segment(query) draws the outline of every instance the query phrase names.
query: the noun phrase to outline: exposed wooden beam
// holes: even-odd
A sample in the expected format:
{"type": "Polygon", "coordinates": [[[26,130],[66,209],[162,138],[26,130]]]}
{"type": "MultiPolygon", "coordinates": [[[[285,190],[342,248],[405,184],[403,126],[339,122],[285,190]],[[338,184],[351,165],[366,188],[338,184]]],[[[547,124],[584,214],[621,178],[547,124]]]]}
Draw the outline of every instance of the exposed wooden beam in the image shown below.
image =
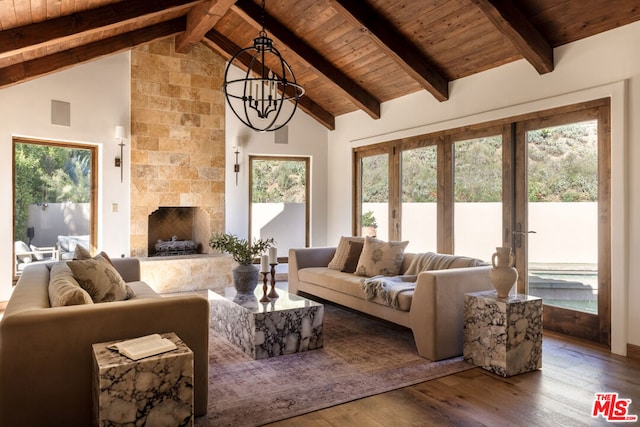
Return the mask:
{"type": "MultiPolygon", "coordinates": [[[[201,42],[222,56],[225,60],[229,61],[241,48],[215,30],[210,30],[201,42]]],[[[299,99],[298,104],[299,108],[304,111],[324,126],[330,130],[335,130],[335,117],[316,103],[306,95],[299,99]]],[[[250,63],[250,58],[248,54],[245,56],[239,56],[238,60],[244,65],[245,69],[249,67],[250,63]]],[[[259,72],[261,63],[254,63],[254,71],[259,72]]]]}
{"type": "MultiPolygon", "coordinates": [[[[380,119],[380,103],[375,97],[365,90],[322,56],[312,47],[300,39],[285,26],[272,17],[265,20],[268,32],[281,43],[287,46],[303,61],[307,63],[320,75],[336,86],[343,95],[374,119],[380,119]]],[[[238,0],[233,9],[247,20],[260,27],[261,23],[262,9],[258,5],[249,0],[238,0]]]]}
{"type": "Polygon", "coordinates": [[[218,21],[229,9],[234,4],[236,0],[207,0],[193,7],[189,12],[187,16],[187,30],[176,37],[176,44],[175,51],[181,53],[186,53],[190,50],[192,46],[201,41],[206,33],[213,28],[218,21]]]}
{"type": "Polygon", "coordinates": [[[182,8],[196,2],[192,0],[158,0],[154,1],[142,0],[127,0],[69,15],[11,29],[0,32],[0,57],[19,53],[42,46],[46,43],[55,40],[59,42],[83,34],[89,34],[110,28],[123,25],[129,21],[138,19],[143,16],[159,13],[165,14],[175,8],[182,8]]]}
{"type": "Polygon", "coordinates": [[[186,29],[186,18],[181,17],[141,29],[56,53],[28,61],[0,68],[0,88],[39,77],[112,54],[130,49],[136,46],[179,33],[186,29]]]}
{"type": "Polygon", "coordinates": [[[547,41],[520,10],[509,0],[471,0],[482,11],[501,33],[505,35],[513,44],[526,60],[530,62],[537,71],[541,74],[550,73],[554,68],[553,49],[547,41]]]}
{"type": "Polygon", "coordinates": [[[444,101],[448,99],[449,95],[447,79],[432,65],[432,61],[418,50],[408,38],[394,28],[390,22],[361,0],[333,0],[332,5],[344,18],[363,31],[369,34],[371,39],[408,74],[439,101],[444,101]]]}

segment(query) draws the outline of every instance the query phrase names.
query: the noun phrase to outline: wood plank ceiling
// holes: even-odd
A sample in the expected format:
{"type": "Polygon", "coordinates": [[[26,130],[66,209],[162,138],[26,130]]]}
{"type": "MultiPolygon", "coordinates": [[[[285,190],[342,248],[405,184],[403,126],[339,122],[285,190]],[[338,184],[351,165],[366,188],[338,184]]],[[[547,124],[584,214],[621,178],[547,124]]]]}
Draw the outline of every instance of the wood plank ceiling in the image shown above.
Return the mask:
{"type": "MultiPolygon", "coordinates": [[[[380,103],[424,89],[442,103],[450,98],[448,82],[524,58],[540,74],[554,72],[553,48],[640,20],[640,0],[427,0],[267,0],[265,22],[267,31],[275,45],[294,70],[297,80],[306,90],[299,107],[329,129],[334,129],[336,116],[361,109],[375,120],[381,116],[380,103]]],[[[162,38],[176,35],[176,52],[187,52],[195,43],[203,43],[228,60],[240,48],[251,45],[262,25],[261,0],[122,0],[0,0],[0,88],[16,84],[162,38]]]]}

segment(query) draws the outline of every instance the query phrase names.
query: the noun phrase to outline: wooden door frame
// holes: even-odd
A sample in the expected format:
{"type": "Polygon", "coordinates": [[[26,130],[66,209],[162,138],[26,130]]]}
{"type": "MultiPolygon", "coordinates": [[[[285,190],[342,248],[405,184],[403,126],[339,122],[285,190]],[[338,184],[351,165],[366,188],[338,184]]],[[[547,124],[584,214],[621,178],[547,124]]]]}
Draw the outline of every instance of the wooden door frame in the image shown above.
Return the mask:
{"type": "Polygon", "coordinates": [[[526,208],[528,203],[527,182],[527,172],[526,131],[568,124],[594,119],[598,119],[598,315],[559,307],[544,305],[545,314],[543,324],[544,328],[611,346],[611,161],[610,120],[610,100],[606,98],[537,113],[534,117],[516,123],[514,147],[515,157],[515,184],[517,188],[514,201],[515,217],[512,229],[517,233],[525,233],[514,236],[514,250],[519,276],[517,286],[519,293],[528,293],[528,263],[526,249],[526,241],[529,229],[526,208]],[[517,244],[519,239],[523,241],[521,245],[517,244]]]}

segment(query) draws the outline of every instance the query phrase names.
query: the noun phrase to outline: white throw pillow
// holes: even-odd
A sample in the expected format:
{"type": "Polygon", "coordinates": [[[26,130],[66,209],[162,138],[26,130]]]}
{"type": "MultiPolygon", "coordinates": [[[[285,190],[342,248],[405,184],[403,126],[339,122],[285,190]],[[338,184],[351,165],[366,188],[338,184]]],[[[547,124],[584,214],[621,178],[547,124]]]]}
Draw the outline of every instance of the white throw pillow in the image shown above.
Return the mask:
{"type": "Polygon", "coordinates": [[[387,242],[367,236],[365,240],[363,249],[359,259],[355,274],[361,276],[365,276],[370,277],[379,275],[390,276],[398,275],[401,267],[404,256],[404,251],[409,242],[407,241],[393,241],[387,242]]]}

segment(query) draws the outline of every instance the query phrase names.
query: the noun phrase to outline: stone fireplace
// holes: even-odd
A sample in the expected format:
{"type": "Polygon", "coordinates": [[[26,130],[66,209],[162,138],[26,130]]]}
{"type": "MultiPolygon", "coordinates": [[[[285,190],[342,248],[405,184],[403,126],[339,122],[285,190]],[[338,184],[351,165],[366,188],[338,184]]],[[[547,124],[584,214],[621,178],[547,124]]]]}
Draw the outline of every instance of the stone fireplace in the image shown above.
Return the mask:
{"type": "Polygon", "coordinates": [[[225,205],[224,168],[225,164],[224,97],[221,91],[225,64],[223,59],[204,45],[198,44],[185,54],[175,53],[175,38],[169,37],[131,50],[131,216],[130,255],[141,259],[141,276],[158,292],[175,292],[194,289],[221,288],[230,285],[233,262],[230,257],[211,253],[208,243],[210,233],[224,231],[225,205]],[[153,257],[157,240],[171,240],[175,235],[176,239],[196,241],[200,250],[198,255],[153,257]]]}
{"type": "Polygon", "coordinates": [[[225,63],[219,55],[203,45],[197,45],[187,54],[175,53],[175,41],[172,37],[132,49],[131,54],[131,206],[131,256],[146,257],[154,254],[157,240],[167,240],[175,236],[187,240],[195,237],[200,245],[200,253],[210,253],[207,243],[210,233],[224,231],[224,176],[225,154],[224,125],[224,97],[220,89],[222,83],[225,63]],[[171,227],[179,227],[174,230],[162,228],[155,230],[156,223],[149,217],[158,210],[171,227]],[[178,226],[182,217],[187,218],[188,227],[178,226]],[[194,222],[196,236],[192,235],[194,222]]]}

